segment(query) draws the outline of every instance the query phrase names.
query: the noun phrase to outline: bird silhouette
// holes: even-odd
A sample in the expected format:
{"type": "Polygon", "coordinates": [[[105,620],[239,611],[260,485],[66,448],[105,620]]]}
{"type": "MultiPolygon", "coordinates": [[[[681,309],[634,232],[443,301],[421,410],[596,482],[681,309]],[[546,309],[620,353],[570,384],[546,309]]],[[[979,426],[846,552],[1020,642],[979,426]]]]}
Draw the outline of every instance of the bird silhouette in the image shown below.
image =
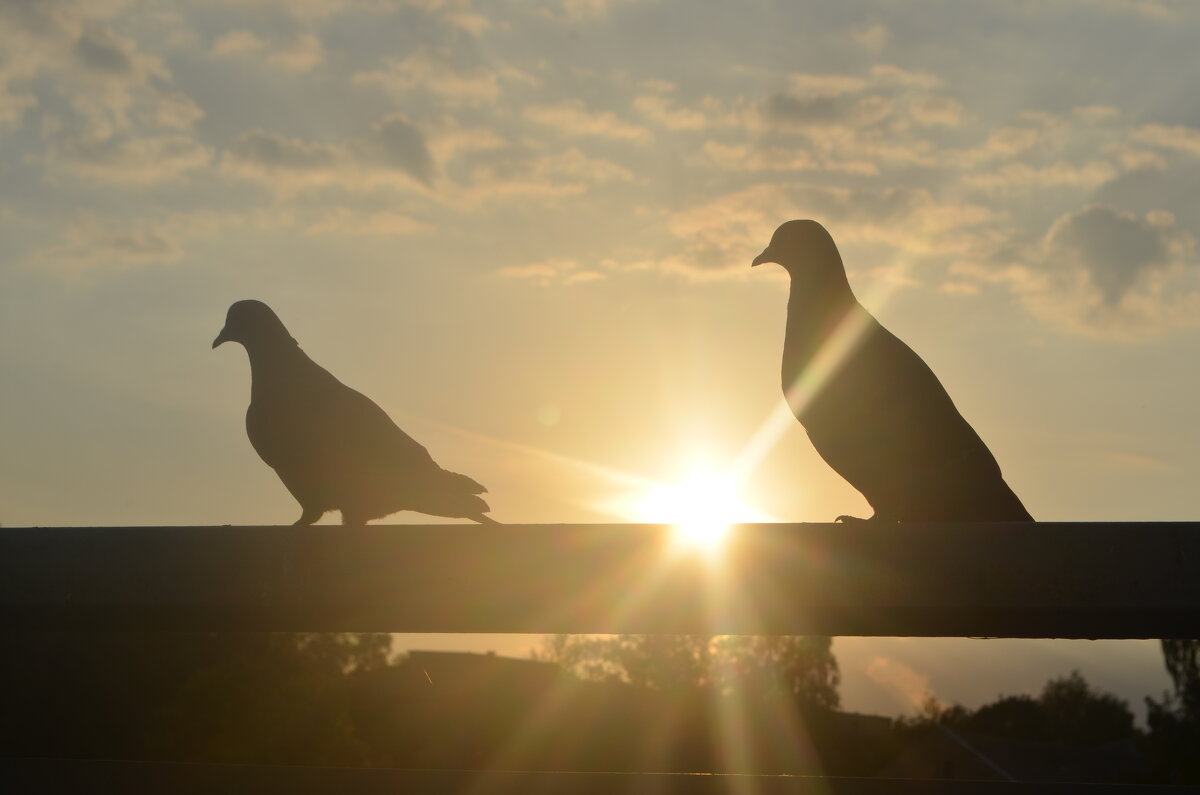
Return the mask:
{"type": "Polygon", "coordinates": [[[230,306],[224,326],[212,344],[213,349],[225,342],[239,342],[247,349],[251,368],[251,399],[245,423],[251,444],[263,460],[274,469],[303,510],[295,525],[310,525],[331,509],[341,511],[343,525],[356,525],[403,510],[490,523],[495,521],[484,515],[490,508],[479,495],[487,490],[471,478],[441,469],[425,448],[399,428],[379,406],[364,395],[344,385],[305,354],[272,309],[258,300],[241,300],[230,306]]]}
{"type": "Polygon", "coordinates": [[[781,375],[785,397],[821,457],[865,497],[875,513],[868,521],[842,515],[841,521],[919,522],[1034,521],[1005,480],[994,456],[957,409],[930,367],[910,348],[881,325],[853,296],[837,246],[822,225],[812,220],[792,220],[781,225],[752,265],[771,262],[784,266],[791,278],[781,375]]]}

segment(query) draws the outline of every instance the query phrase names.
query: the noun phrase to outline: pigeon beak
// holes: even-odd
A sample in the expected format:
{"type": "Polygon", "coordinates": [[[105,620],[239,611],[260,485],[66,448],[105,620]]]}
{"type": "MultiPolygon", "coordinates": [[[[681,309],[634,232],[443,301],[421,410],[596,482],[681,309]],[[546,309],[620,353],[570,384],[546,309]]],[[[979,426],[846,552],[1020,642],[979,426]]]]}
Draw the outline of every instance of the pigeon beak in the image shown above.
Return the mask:
{"type": "Polygon", "coordinates": [[[212,348],[214,349],[223,343],[229,341],[229,337],[226,334],[226,329],[223,328],[216,338],[214,340],[212,344],[212,348]]]}
{"type": "Polygon", "coordinates": [[[764,263],[773,262],[779,262],[775,255],[770,246],[769,246],[753,260],[751,267],[754,267],[764,263]]]}

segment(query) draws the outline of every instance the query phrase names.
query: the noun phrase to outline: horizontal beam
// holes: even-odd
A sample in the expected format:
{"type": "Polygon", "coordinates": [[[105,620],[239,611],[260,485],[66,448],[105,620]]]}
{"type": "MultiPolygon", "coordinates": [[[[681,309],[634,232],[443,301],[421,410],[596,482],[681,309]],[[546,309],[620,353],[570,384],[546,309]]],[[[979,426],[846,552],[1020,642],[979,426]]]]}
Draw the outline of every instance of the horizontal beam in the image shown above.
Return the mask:
{"type": "Polygon", "coordinates": [[[653,633],[1122,638],[1200,637],[1200,523],[887,525],[775,524],[738,525],[716,557],[677,550],[670,527],[655,525],[403,525],[399,526],[0,528],[0,630],[279,631],[347,631],[493,633],[653,633]]]}
{"type": "Polygon", "coordinates": [[[773,775],[510,771],[415,770],[203,764],[93,760],[0,758],[0,775],[14,792],[82,792],[93,793],[168,792],[177,795],[220,793],[288,793],[292,795],[351,793],[358,795],[472,793],[483,795],[530,795],[570,793],[577,795],[714,795],[749,793],[760,795],[978,795],[1002,795],[1019,792],[1072,793],[1102,793],[1145,792],[1145,787],[1102,784],[1040,782],[1033,784],[981,781],[851,778],[773,775]]]}

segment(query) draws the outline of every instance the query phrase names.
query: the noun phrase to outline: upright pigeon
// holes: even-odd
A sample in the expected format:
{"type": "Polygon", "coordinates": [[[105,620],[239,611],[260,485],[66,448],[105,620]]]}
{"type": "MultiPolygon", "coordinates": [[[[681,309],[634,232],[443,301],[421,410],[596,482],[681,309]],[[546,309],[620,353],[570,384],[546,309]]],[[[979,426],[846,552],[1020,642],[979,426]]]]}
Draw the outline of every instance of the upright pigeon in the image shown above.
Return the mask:
{"type": "Polygon", "coordinates": [[[340,510],[344,525],[356,525],[403,510],[494,523],[485,513],[490,508],[478,495],[487,490],[471,478],[439,468],[426,449],[398,427],[377,404],[339,381],[305,354],[274,312],[264,302],[243,299],[230,306],[224,326],[211,347],[230,341],[242,343],[248,353],[252,375],[251,398],[245,421],[250,442],[263,460],[274,469],[303,510],[295,525],[310,525],[328,511],[340,510]]]}
{"type": "Polygon", "coordinates": [[[781,375],[784,394],[820,456],[866,498],[875,513],[868,522],[1029,522],[1034,520],[1006,482],[992,453],[956,408],[937,377],[914,351],[878,323],[853,296],[838,249],[826,229],[813,220],[792,220],[781,225],[752,265],[771,262],[784,266],[791,278],[781,375]]]}

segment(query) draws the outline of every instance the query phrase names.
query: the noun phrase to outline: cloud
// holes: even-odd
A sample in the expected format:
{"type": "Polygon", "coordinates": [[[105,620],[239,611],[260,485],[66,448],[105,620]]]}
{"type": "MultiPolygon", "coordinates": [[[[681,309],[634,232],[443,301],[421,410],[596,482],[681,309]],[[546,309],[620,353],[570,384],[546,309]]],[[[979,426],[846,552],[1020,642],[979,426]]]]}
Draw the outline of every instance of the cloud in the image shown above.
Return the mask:
{"type": "Polygon", "coordinates": [[[1156,124],[1146,124],[1135,129],[1130,133],[1130,138],[1137,142],[1185,152],[1192,155],[1200,155],[1200,129],[1184,126],[1171,126],[1156,124]]]}
{"type": "Polygon", "coordinates": [[[587,156],[577,148],[572,147],[562,152],[543,155],[511,148],[493,153],[490,158],[474,167],[466,184],[455,188],[452,200],[461,207],[470,207],[482,202],[508,198],[548,199],[585,194],[592,186],[613,183],[632,183],[637,179],[632,171],[609,161],[587,156]]]}
{"type": "Polygon", "coordinates": [[[879,95],[859,97],[840,91],[836,93],[813,93],[799,94],[788,92],[777,92],[766,99],[763,110],[766,117],[770,122],[787,129],[802,131],[810,128],[831,126],[864,127],[879,124],[894,113],[895,107],[891,101],[879,95]]]}
{"type": "Polygon", "coordinates": [[[1091,105],[1074,108],[1071,112],[1072,114],[1087,124],[1101,124],[1118,119],[1121,115],[1121,111],[1114,107],[1102,105],[1091,105]]]}
{"type": "Polygon", "coordinates": [[[72,48],[72,53],[86,70],[102,74],[109,74],[126,77],[134,73],[137,60],[137,56],[131,42],[120,38],[105,28],[89,26],[83,29],[72,48]]]}
{"type": "MultiPolygon", "coordinates": [[[[248,6],[273,7],[285,13],[291,18],[299,20],[320,20],[354,9],[372,9],[380,4],[364,0],[223,0],[224,4],[236,8],[248,6]]],[[[435,0],[429,4],[436,5],[443,4],[435,0]]],[[[417,4],[417,0],[410,0],[413,4],[417,4]]]]}
{"type": "MultiPolygon", "coordinates": [[[[1153,21],[1164,22],[1179,20],[1192,12],[1194,6],[1190,2],[1177,0],[1072,0],[1077,5],[1111,14],[1127,14],[1140,16],[1153,21]]],[[[1036,4],[1031,4],[1030,9],[1037,8],[1036,4]]]]}
{"type": "Polygon", "coordinates": [[[934,695],[931,688],[929,677],[898,661],[882,656],[875,656],[867,666],[866,673],[871,680],[891,691],[911,706],[920,707],[934,695]]]}
{"type": "Polygon", "coordinates": [[[1043,143],[1046,137],[1044,130],[1026,126],[1006,126],[990,132],[983,142],[966,153],[965,161],[984,161],[996,159],[1010,159],[1034,149],[1043,143]]]}
{"type": "Polygon", "coordinates": [[[392,211],[381,211],[365,213],[354,212],[346,208],[337,208],[304,227],[304,233],[311,235],[338,235],[350,237],[405,237],[432,233],[436,231],[435,227],[403,213],[392,211]]]}
{"type": "Polygon", "coordinates": [[[518,69],[504,64],[493,63],[486,66],[459,66],[449,54],[423,49],[401,59],[384,59],[382,69],[357,73],[351,79],[352,84],[378,88],[400,99],[414,93],[426,94],[451,107],[494,104],[498,100],[506,84],[537,85],[537,79],[518,69]]]}
{"type": "Polygon", "coordinates": [[[119,36],[109,28],[93,22],[81,22],[78,33],[69,46],[69,52],[55,58],[47,65],[59,74],[56,85],[63,94],[69,97],[72,109],[81,115],[85,124],[97,129],[127,130],[133,127],[138,119],[154,116],[163,93],[162,87],[170,83],[172,76],[161,58],[140,52],[133,41],[119,36]]]}
{"type": "Polygon", "coordinates": [[[1111,180],[1118,175],[1118,170],[1110,161],[1094,160],[1077,164],[1065,162],[1057,162],[1042,166],[1034,166],[1024,162],[1008,163],[993,171],[969,175],[963,178],[966,183],[982,190],[995,193],[1024,190],[1063,187],[1078,188],[1093,188],[1111,180]]]}
{"type": "Polygon", "coordinates": [[[1049,229],[1044,243],[1047,260],[1056,263],[1055,267],[1084,273],[1105,304],[1115,307],[1144,274],[1165,268],[1187,250],[1184,240],[1172,229],[1174,218],[1142,219],[1102,206],[1089,206],[1077,212],[1060,216],[1049,229]]]}
{"type": "Polygon", "coordinates": [[[173,85],[173,76],[161,57],[144,52],[134,40],[121,35],[110,24],[125,4],[109,2],[0,4],[0,123],[19,124],[32,110],[40,110],[42,152],[30,151],[24,161],[42,166],[54,183],[69,178],[128,186],[143,186],[173,181],[212,162],[212,150],[187,133],[205,116],[198,104],[173,85]]]}
{"type": "Polygon", "coordinates": [[[310,71],[325,62],[325,49],[322,40],[311,32],[305,32],[280,40],[267,40],[246,29],[237,28],[229,31],[217,38],[213,43],[211,51],[214,56],[224,58],[242,58],[252,55],[264,54],[266,63],[278,69],[294,72],[310,71]]]}
{"type": "Polygon", "coordinates": [[[703,150],[712,162],[720,168],[733,171],[779,171],[816,170],[824,167],[813,156],[808,150],[799,146],[786,147],[782,146],[771,147],[753,146],[745,144],[737,144],[727,145],[711,140],[703,144],[703,150]]]}
{"type": "Polygon", "coordinates": [[[459,156],[484,151],[495,151],[508,146],[509,142],[495,131],[486,127],[461,127],[449,116],[427,143],[436,161],[444,166],[459,156]]]}
{"type": "Polygon", "coordinates": [[[558,0],[560,9],[559,13],[554,15],[571,22],[576,23],[600,19],[609,15],[614,8],[624,5],[632,5],[638,3],[652,2],[656,0],[558,0]]]}
{"type": "Polygon", "coordinates": [[[932,90],[940,87],[945,83],[941,77],[930,73],[909,71],[895,65],[881,64],[872,67],[869,73],[872,84],[886,86],[901,86],[926,90],[932,90]]]}
{"type": "Polygon", "coordinates": [[[163,92],[158,98],[151,120],[156,125],[167,128],[183,130],[190,129],[205,116],[205,112],[188,96],[180,92],[163,92]]]}
{"type": "Polygon", "coordinates": [[[851,37],[855,42],[866,49],[875,52],[882,50],[891,39],[891,33],[882,25],[877,23],[852,32],[851,37]]]}
{"type": "Polygon", "coordinates": [[[235,29],[227,32],[215,40],[212,46],[213,54],[222,57],[236,56],[248,53],[261,51],[267,46],[265,41],[247,29],[235,29]]]}
{"type": "Polygon", "coordinates": [[[626,122],[610,111],[596,111],[589,109],[579,100],[569,99],[553,105],[537,105],[525,107],[522,115],[526,120],[550,127],[565,135],[580,136],[596,136],[642,144],[650,143],[654,136],[647,128],[626,122]]]}
{"type": "Polygon", "coordinates": [[[338,147],[293,139],[274,133],[257,130],[239,135],[225,151],[222,165],[245,175],[252,176],[260,174],[269,178],[288,173],[320,172],[331,168],[343,157],[338,147]]]}
{"type": "Polygon", "coordinates": [[[269,56],[269,62],[276,67],[289,71],[298,72],[308,71],[324,63],[325,59],[325,51],[322,41],[315,35],[311,33],[302,33],[280,47],[269,56]]]}
{"type": "Polygon", "coordinates": [[[504,278],[528,281],[542,287],[548,287],[552,285],[574,285],[606,279],[608,275],[603,271],[587,267],[575,260],[567,259],[555,259],[520,265],[500,268],[495,271],[496,275],[504,278]]]}
{"type": "Polygon", "coordinates": [[[1200,266],[1195,257],[1195,238],[1177,225],[1173,214],[1159,210],[1139,216],[1101,205],[1091,205],[1058,216],[1041,239],[1027,244],[1014,234],[981,259],[964,259],[951,265],[951,275],[969,281],[1006,285],[1028,310],[1051,325],[1071,333],[1107,339],[1136,340],[1156,336],[1169,329],[1200,325],[1200,266]]]}
{"type": "MultiPolygon", "coordinates": [[[[680,107],[673,102],[670,97],[664,95],[660,87],[659,91],[640,94],[634,99],[633,107],[652,123],[673,131],[703,130],[711,125],[710,116],[701,110],[680,107]]],[[[710,106],[717,100],[709,100],[710,106]]]]}
{"type": "Polygon", "coordinates": [[[940,202],[925,189],[847,188],[806,184],[756,185],[671,214],[667,226],[683,248],[657,259],[658,268],[699,278],[746,277],[749,262],[765,245],[777,225],[791,218],[814,218],[827,226],[841,247],[883,246],[884,256],[873,261],[874,266],[885,270],[910,259],[955,257],[975,248],[979,228],[993,219],[993,212],[984,206],[961,202],[940,202]]]}
{"type": "Polygon", "coordinates": [[[414,182],[428,188],[437,176],[437,169],[423,134],[403,116],[392,115],[375,124],[368,134],[331,143],[304,141],[260,129],[241,134],[225,149],[221,161],[221,170],[231,176],[259,181],[284,191],[327,185],[338,185],[349,188],[386,184],[401,186],[414,182]]]}
{"type": "Polygon", "coordinates": [[[935,92],[943,86],[943,80],[932,74],[910,71],[891,65],[878,65],[863,73],[796,73],[788,76],[786,88],[772,92],[757,102],[746,103],[731,111],[743,133],[766,137],[798,137],[806,140],[820,164],[832,170],[878,173],[885,164],[940,166],[948,148],[926,137],[932,131],[960,128],[969,119],[965,107],[955,98],[935,92]]]}
{"type": "Polygon", "coordinates": [[[961,104],[952,98],[938,95],[926,95],[916,97],[910,102],[908,110],[913,119],[922,126],[934,126],[957,127],[963,122],[965,113],[961,104]]]}
{"type": "Polygon", "coordinates": [[[213,150],[186,135],[178,134],[138,136],[123,134],[108,136],[86,129],[75,129],[51,117],[45,124],[46,152],[41,161],[51,173],[81,179],[136,186],[145,186],[176,180],[191,171],[208,167],[213,159],[213,150]]]}
{"type": "Polygon", "coordinates": [[[176,235],[161,225],[149,222],[103,220],[89,215],[68,226],[63,233],[63,242],[36,254],[29,263],[32,267],[51,270],[61,276],[77,278],[97,269],[123,269],[171,263],[181,258],[183,252],[176,235]]]}
{"type": "Polygon", "coordinates": [[[423,134],[403,116],[392,115],[375,124],[370,135],[351,143],[351,149],[360,163],[369,166],[379,166],[404,172],[412,176],[425,185],[431,184],[436,174],[436,168],[423,134]]]}

